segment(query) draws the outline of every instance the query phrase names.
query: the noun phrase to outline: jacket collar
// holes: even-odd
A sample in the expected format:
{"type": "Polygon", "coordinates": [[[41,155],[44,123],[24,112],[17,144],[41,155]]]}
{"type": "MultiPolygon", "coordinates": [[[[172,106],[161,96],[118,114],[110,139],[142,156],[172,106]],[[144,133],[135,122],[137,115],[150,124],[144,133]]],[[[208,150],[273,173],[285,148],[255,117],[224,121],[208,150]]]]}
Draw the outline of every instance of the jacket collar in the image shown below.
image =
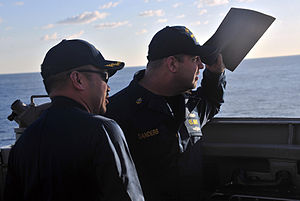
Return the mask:
{"type": "Polygon", "coordinates": [[[70,108],[75,107],[85,111],[87,111],[87,110],[84,106],[72,99],[64,96],[55,96],[57,97],[53,97],[51,103],[52,101],[52,107],[55,108],[70,108]]]}
{"type": "Polygon", "coordinates": [[[132,98],[135,98],[134,103],[138,105],[137,108],[147,107],[152,110],[158,112],[171,116],[173,117],[172,112],[168,106],[166,99],[163,96],[157,95],[148,90],[140,85],[139,82],[144,76],[145,72],[145,70],[141,70],[137,72],[136,72],[134,76],[134,78],[130,84],[130,86],[135,92],[135,96],[132,98]]]}

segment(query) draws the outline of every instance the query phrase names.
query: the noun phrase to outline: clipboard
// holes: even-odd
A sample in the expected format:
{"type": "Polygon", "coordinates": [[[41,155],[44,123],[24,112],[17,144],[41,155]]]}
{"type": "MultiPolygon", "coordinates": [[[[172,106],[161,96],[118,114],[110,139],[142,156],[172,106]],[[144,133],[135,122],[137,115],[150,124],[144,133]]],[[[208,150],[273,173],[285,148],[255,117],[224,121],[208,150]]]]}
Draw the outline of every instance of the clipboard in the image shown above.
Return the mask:
{"type": "Polygon", "coordinates": [[[269,27],[275,19],[274,17],[252,10],[236,8],[231,8],[214,34],[208,41],[204,43],[204,46],[208,45],[217,49],[209,55],[201,59],[203,62],[209,65],[215,63],[218,53],[222,54],[224,64],[228,70],[233,71],[240,63],[256,43],[269,27]]]}

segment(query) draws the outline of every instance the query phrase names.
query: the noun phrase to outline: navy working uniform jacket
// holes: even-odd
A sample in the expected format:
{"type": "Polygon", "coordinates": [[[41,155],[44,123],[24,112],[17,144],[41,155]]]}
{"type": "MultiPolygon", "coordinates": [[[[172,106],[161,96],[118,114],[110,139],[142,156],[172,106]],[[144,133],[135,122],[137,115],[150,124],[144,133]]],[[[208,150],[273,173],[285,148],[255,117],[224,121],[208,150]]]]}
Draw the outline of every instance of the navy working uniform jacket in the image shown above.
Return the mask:
{"type": "Polygon", "coordinates": [[[116,201],[125,200],[144,201],[143,196],[133,162],[129,153],[125,138],[120,128],[115,121],[101,116],[88,113],[84,107],[71,99],[64,97],[55,97],[50,108],[34,123],[29,127],[26,130],[18,140],[12,149],[9,157],[8,172],[4,196],[6,201],[70,201],[81,201],[85,200],[92,201],[116,201]]]}
{"type": "Polygon", "coordinates": [[[144,71],[138,71],[130,85],[110,98],[106,115],[111,118],[117,121],[124,133],[126,138],[134,161],[136,166],[146,201],[173,200],[199,200],[203,196],[200,190],[202,183],[202,168],[201,145],[200,140],[202,135],[201,128],[218,112],[220,107],[223,102],[223,94],[226,82],[224,73],[220,74],[211,73],[209,70],[204,70],[201,86],[196,91],[172,97],[165,97],[154,94],[141,86],[138,82],[144,75],[144,71]]]}

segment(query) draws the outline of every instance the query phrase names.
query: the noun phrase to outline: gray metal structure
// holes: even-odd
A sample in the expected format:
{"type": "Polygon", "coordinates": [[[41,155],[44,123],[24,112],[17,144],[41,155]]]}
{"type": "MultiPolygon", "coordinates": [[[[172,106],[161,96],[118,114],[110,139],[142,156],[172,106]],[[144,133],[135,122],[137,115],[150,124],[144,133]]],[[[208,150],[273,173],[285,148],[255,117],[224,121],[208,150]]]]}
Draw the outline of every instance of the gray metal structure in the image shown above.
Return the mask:
{"type": "Polygon", "coordinates": [[[208,173],[212,176],[217,189],[216,193],[212,196],[212,200],[300,200],[300,118],[216,118],[203,129],[203,143],[206,160],[209,161],[208,173]]]}

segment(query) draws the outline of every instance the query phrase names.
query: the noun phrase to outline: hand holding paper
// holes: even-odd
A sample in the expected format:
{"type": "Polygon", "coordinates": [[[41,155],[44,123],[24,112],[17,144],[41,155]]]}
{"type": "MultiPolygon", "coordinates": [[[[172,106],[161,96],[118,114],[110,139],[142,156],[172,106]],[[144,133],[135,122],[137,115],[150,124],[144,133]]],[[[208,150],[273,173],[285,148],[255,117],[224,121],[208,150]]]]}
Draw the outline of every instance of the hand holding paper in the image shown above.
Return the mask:
{"type": "Polygon", "coordinates": [[[216,60],[216,62],[211,65],[206,64],[205,67],[210,71],[216,73],[223,73],[225,70],[225,66],[223,62],[222,55],[220,54],[218,54],[216,60]]]}

